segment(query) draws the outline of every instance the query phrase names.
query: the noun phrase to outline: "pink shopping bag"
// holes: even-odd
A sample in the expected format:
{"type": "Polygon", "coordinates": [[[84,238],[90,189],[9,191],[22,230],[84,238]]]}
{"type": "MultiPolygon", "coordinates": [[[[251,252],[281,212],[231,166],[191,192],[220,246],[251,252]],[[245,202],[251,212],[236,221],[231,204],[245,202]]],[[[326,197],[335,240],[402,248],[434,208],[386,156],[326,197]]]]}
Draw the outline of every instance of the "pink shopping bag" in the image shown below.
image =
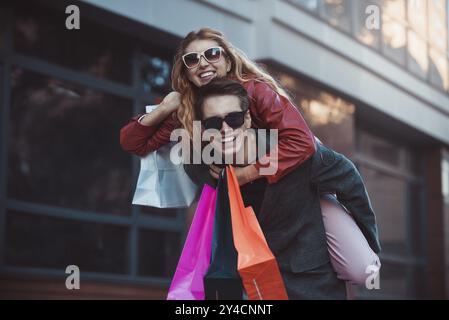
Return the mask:
{"type": "Polygon", "coordinates": [[[216,201],[216,190],[209,185],[205,184],[203,188],[197,208],[185,242],[183,250],[180,258],[168,293],[167,300],[204,300],[205,296],[204,289],[203,278],[210,264],[212,236],[213,230],[215,205],[216,201]]]}

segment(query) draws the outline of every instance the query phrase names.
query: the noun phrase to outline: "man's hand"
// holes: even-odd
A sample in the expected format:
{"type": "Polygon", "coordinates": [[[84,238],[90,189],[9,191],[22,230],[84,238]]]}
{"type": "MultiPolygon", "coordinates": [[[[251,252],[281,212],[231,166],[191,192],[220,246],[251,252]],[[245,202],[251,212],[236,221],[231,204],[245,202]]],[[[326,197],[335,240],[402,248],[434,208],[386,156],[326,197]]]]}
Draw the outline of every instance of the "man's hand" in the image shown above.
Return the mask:
{"type": "Polygon", "coordinates": [[[219,179],[219,175],[221,171],[223,168],[217,166],[213,164],[212,163],[209,167],[209,171],[211,175],[214,179],[219,179]]]}
{"type": "MultiPolygon", "coordinates": [[[[258,171],[255,167],[254,165],[247,165],[249,166],[241,167],[234,167],[234,171],[236,175],[239,185],[240,186],[242,186],[250,182],[262,177],[263,176],[260,176],[258,171]]],[[[211,175],[214,179],[218,179],[221,171],[224,168],[221,168],[215,165],[211,164],[209,167],[209,171],[211,175]]]]}

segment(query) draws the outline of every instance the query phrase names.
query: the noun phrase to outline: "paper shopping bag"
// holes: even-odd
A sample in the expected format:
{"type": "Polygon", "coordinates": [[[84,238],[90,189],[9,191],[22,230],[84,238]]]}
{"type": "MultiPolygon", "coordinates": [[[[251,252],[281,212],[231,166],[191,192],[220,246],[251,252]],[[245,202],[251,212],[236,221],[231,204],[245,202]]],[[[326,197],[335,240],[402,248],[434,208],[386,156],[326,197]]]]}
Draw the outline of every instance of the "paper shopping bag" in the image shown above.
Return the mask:
{"type": "Polygon", "coordinates": [[[182,252],[168,293],[167,300],[204,300],[205,297],[204,290],[203,278],[210,264],[212,236],[214,220],[214,214],[216,198],[216,190],[205,183],[202,191],[182,252]]]}
{"type": "Polygon", "coordinates": [[[204,282],[206,299],[211,300],[242,300],[243,296],[243,289],[241,280],[237,270],[237,253],[235,249],[233,241],[229,201],[225,171],[223,169],[218,181],[217,192],[217,197],[215,211],[214,231],[212,243],[212,252],[211,263],[207,272],[204,278],[204,282]]]}
{"type": "Polygon", "coordinates": [[[242,280],[247,295],[250,300],[284,300],[288,299],[286,289],[275,257],[271,251],[267,243],[252,207],[245,208],[236,176],[232,166],[227,166],[226,171],[227,177],[231,216],[232,218],[232,231],[235,247],[238,253],[238,271],[242,280]]]}
{"type": "MultiPolygon", "coordinates": [[[[185,171],[182,163],[178,164],[173,163],[170,159],[171,148],[178,142],[171,142],[144,157],[141,158],[140,169],[132,204],[141,205],[163,208],[177,208],[188,207],[192,202],[195,196],[197,188],[188,176],[185,171]]],[[[147,112],[150,112],[152,106],[147,106],[147,112]]]]}

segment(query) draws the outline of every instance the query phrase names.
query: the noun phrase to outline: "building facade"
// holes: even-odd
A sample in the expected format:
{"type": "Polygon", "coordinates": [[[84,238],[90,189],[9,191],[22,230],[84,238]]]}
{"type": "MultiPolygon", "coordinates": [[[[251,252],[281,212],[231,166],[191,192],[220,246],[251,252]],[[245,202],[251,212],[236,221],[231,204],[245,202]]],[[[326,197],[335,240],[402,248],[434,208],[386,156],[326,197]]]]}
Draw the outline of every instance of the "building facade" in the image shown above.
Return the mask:
{"type": "Polygon", "coordinates": [[[449,298],[449,96],[448,3],[444,0],[137,0],[131,3],[102,0],[64,1],[37,0],[31,3],[27,1],[4,1],[0,6],[0,104],[1,108],[0,197],[0,297],[164,298],[180,252],[188,223],[185,210],[160,210],[130,205],[140,161],[119,149],[119,130],[131,116],[143,111],[145,105],[157,103],[170,89],[170,73],[173,56],[179,41],[190,31],[209,26],[223,31],[233,44],[267,68],[289,92],[314,132],[323,142],[352,159],[363,175],[377,216],[383,248],[379,290],[358,289],[358,297],[372,299],[449,298]],[[66,268],[76,264],[81,270],[81,290],[70,291],[65,288],[66,268]],[[65,7],[75,3],[80,9],[80,30],[67,30],[65,7]]]}

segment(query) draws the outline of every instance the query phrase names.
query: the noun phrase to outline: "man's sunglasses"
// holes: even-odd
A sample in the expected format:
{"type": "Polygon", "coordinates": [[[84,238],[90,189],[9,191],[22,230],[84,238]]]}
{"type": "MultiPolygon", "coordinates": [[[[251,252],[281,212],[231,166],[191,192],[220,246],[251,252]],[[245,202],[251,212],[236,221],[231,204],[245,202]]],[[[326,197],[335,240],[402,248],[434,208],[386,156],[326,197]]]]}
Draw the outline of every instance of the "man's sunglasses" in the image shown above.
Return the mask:
{"type": "Polygon", "coordinates": [[[212,47],[202,52],[193,52],[187,53],[182,56],[182,59],[186,67],[190,69],[198,66],[202,57],[204,57],[206,61],[210,63],[214,63],[220,60],[222,53],[223,49],[220,47],[212,47]]]}
{"type": "Polygon", "coordinates": [[[203,121],[203,125],[204,129],[214,129],[221,130],[223,122],[223,121],[227,123],[227,125],[233,129],[236,129],[240,127],[244,124],[244,120],[245,114],[248,111],[242,111],[240,112],[233,112],[228,114],[223,118],[217,116],[208,118],[204,120],[203,121]]]}

